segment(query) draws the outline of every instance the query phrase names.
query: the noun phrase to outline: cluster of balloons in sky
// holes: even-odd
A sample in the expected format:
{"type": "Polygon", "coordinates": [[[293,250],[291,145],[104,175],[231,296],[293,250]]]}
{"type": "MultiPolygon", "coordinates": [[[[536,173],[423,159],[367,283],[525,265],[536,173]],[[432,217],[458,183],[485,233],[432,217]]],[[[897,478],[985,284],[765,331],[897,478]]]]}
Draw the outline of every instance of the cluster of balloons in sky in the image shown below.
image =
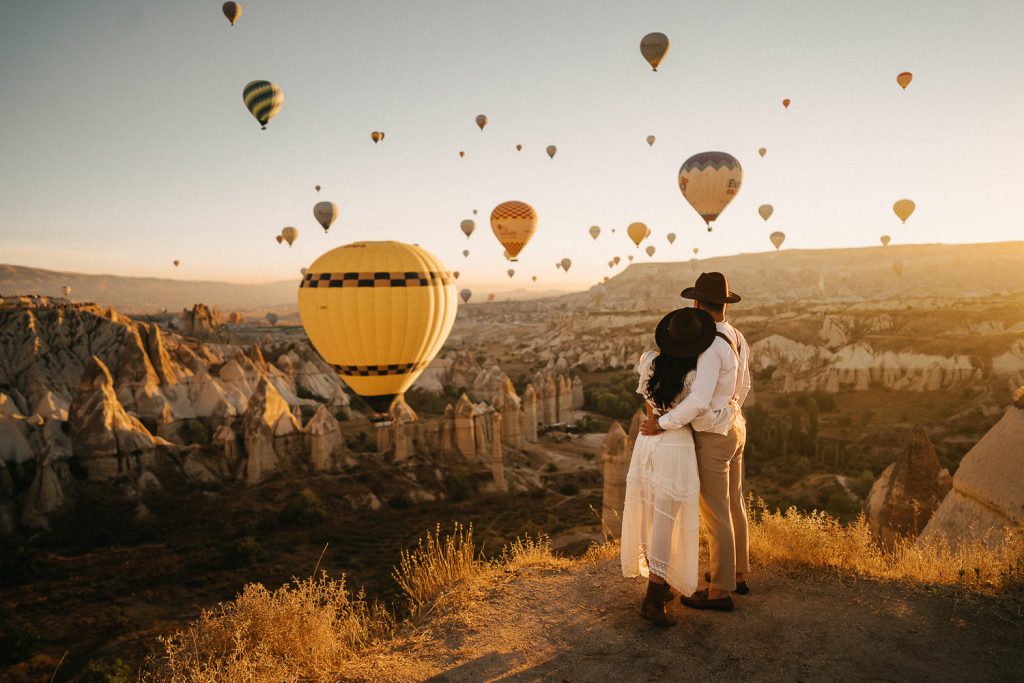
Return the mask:
{"type": "MultiPolygon", "coordinates": [[[[328,251],[303,270],[297,297],[302,324],[315,349],[384,422],[394,400],[408,389],[441,349],[454,323],[459,298],[467,304],[474,294],[468,287],[456,292],[457,271],[451,274],[435,256],[419,246],[387,240],[351,243],[328,251]]],[[[740,191],[744,172],[737,158],[723,151],[705,151],[686,158],[677,174],[677,184],[685,200],[704,222],[708,231],[740,191]]],[[[538,212],[524,200],[509,200],[496,205],[490,215],[491,230],[509,261],[516,263],[538,229],[538,212]]],[[[281,110],[285,99],[280,85],[256,79],[243,86],[243,104],[264,130],[281,110]]],[[[640,53],[656,73],[672,46],[664,33],[649,33],[640,40],[640,53]]],[[[338,204],[323,200],[314,206],[313,215],[326,232],[339,217],[338,204]]],[[[635,221],[625,231],[637,248],[652,235],[649,226],[635,221]]],[[[222,11],[233,27],[242,15],[240,4],[226,1],[222,11]]],[[[901,199],[892,209],[905,222],[916,208],[910,199],[901,199]]],[[[288,226],[275,239],[292,244],[298,236],[298,229],[288,226]]],[[[458,227],[468,239],[475,233],[476,221],[467,217],[458,227]]],[[[761,204],[757,212],[766,223],[775,212],[772,204],[761,204]]],[[[773,231],[768,238],[777,250],[786,239],[783,231],[773,231]]],[[[482,133],[490,122],[486,113],[475,116],[476,125],[482,133]]],[[[897,76],[897,83],[905,90],[913,76],[905,71],[897,76]]],[[[567,273],[573,265],[569,257],[557,261],[555,267],[567,273]]],[[[370,132],[373,144],[384,142],[384,131],[370,132]]],[[[595,241],[603,232],[596,224],[587,230],[595,241]]],[[[545,151],[552,160],[559,150],[550,144],[545,151]]],[[[657,247],[648,243],[644,252],[653,257],[657,247]]],[[[608,261],[609,268],[620,264],[619,255],[608,261]]],[[[645,139],[652,148],[657,138],[651,134],[645,139]]],[[[667,235],[669,245],[677,241],[675,232],[667,235]]],[[[274,325],[278,320],[272,312],[266,318],[274,325]]],[[[788,110],[792,101],[786,97],[781,103],[788,110]]],[[[768,149],[761,147],[757,153],[764,159],[768,149]]],[[[517,271],[510,267],[506,272],[511,279],[517,271]]],[[[890,239],[886,234],[881,243],[887,245],[890,239]]],[[[902,263],[893,268],[901,274],[902,263]]]]}

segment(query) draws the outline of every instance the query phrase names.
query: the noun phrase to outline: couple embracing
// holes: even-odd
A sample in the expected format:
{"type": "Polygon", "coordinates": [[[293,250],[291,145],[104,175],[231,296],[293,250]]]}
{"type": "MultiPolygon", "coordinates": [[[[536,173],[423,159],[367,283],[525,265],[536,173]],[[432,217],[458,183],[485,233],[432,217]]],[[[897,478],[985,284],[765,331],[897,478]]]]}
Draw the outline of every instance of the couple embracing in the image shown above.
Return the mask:
{"type": "Polygon", "coordinates": [[[741,408],[751,386],[748,365],[749,349],[744,338],[725,318],[727,305],[741,301],[721,272],[702,273],[694,285],[681,291],[681,297],[694,300],[694,306],[675,310],[660,320],[654,336],[659,350],[645,352],[636,366],[640,377],[638,391],[645,400],[646,415],[636,441],[628,471],[621,537],[621,560],[624,577],[644,576],[649,580],[640,615],[660,626],[672,626],[677,622],[666,609],[678,592],[682,604],[690,608],[729,611],[735,606],[731,594],[749,594],[745,574],[748,568],[747,520],[743,490],[743,452],[747,432],[741,408]],[[704,577],[708,587],[698,591],[699,516],[703,515],[709,532],[710,570],[704,577]]]}

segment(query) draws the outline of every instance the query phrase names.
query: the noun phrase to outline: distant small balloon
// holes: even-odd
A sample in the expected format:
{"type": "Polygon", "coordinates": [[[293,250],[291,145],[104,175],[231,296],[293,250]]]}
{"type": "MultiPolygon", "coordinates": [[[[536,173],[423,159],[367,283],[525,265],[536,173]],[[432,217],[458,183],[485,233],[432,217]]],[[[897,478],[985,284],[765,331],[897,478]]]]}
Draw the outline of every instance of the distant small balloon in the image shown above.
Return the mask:
{"type": "Polygon", "coordinates": [[[283,239],[287,242],[290,247],[298,237],[299,233],[298,229],[294,227],[289,226],[282,229],[281,235],[283,239]]]}
{"type": "Polygon", "coordinates": [[[699,249],[698,247],[694,247],[691,252],[695,255],[699,253],[699,249]]]}
{"type": "Polygon", "coordinates": [[[628,255],[627,258],[629,262],[632,262],[634,260],[634,256],[632,255],[628,255]]]}
{"type": "Polygon", "coordinates": [[[589,228],[589,233],[591,237],[595,240],[599,237],[601,230],[599,226],[594,225],[589,228]]]}
{"type": "Polygon", "coordinates": [[[278,244],[282,244],[284,239],[283,235],[279,234],[278,234],[275,238],[278,244]]]}
{"type": "Polygon", "coordinates": [[[883,246],[883,247],[888,246],[892,238],[888,235],[883,235],[880,237],[880,241],[883,246]]]}
{"type": "Polygon", "coordinates": [[[471,289],[465,288],[460,291],[460,297],[464,303],[468,303],[472,295],[471,289]]]}
{"type": "Polygon", "coordinates": [[[460,224],[460,228],[468,239],[475,230],[475,221],[469,219],[465,219],[460,224]]]}
{"type": "Polygon", "coordinates": [[[241,315],[237,312],[233,312],[229,315],[228,322],[231,324],[238,324],[241,320],[241,315]]]}
{"type": "Polygon", "coordinates": [[[383,140],[385,136],[385,133],[380,131],[371,131],[371,138],[375,145],[376,144],[383,140]]]}
{"type": "Polygon", "coordinates": [[[314,217],[323,228],[326,233],[337,218],[339,213],[339,207],[335,203],[324,201],[316,204],[313,209],[314,217]]]}
{"type": "Polygon", "coordinates": [[[456,278],[454,279],[459,279],[460,275],[460,271],[453,271],[453,276],[456,278]]]}
{"type": "Polygon", "coordinates": [[[633,222],[627,229],[627,234],[637,247],[641,242],[649,236],[651,231],[647,225],[641,222],[633,222]]]}
{"type": "Polygon", "coordinates": [[[515,270],[513,269],[508,269],[507,272],[507,274],[510,279],[514,276],[515,272],[515,270]]]}
{"type": "Polygon", "coordinates": [[[174,260],[173,263],[174,266],[177,267],[180,265],[180,261],[178,260],[174,260]]]}
{"type": "Polygon", "coordinates": [[[242,15],[243,11],[242,6],[236,2],[225,2],[222,6],[222,11],[223,13],[230,23],[233,27],[235,24],[242,15]]]}
{"type": "Polygon", "coordinates": [[[301,269],[300,267],[300,274],[304,276],[307,274],[308,270],[306,267],[302,267],[301,269]]]}
{"type": "Polygon", "coordinates": [[[517,144],[516,146],[516,150],[519,151],[523,150],[522,149],[522,144],[517,144]]]}
{"type": "Polygon", "coordinates": [[[656,139],[654,135],[648,135],[646,139],[647,142],[649,146],[653,146],[654,143],[656,139]]]}
{"type": "Polygon", "coordinates": [[[661,62],[667,54],[670,48],[670,42],[668,37],[662,33],[654,32],[646,35],[641,39],[640,46],[641,53],[645,60],[651,65],[652,69],[656,72],[661,62]]]}
{"type": "Polygon", "coordinates": [[[674,233],[669,233],[666,237],[670,245],[673,244],[676,240],[676,234],[674,233]]]}
{"type": "Polygon", "coordinates": [[[572,260],[568,258],[563,258],[560,262],[561,269],[568,272],[572,264],[572,260]]]}
{"type": "Polygon", "coordinates": [[[790,104],[791,100],[787,98],[782,100],[782,105],[783,103],[784,108],[788,108],[790,104]]]}
{"type": "Polygon", "coordinates": [[[902,72],[896,76],[897,82],[902,89],[906,90],[907,86],[911,83],[913,76],[911,72],[902,72]]]}
{"type": "Polygon", "coordinates": [[[758,212],[764,221],[768,221],[773,213],[773,206],[769,204],[763,204],[758,208],[758,212]]]}
{"type": "Polygon", "coordinates": [[[478,114],[475,119],[476,123],[482,132],[483,128],[484,129],[488,122],[488,117],[483,114],[478,114]]]}
{"type": "Polygon", "coordinates": [[[770,238],[771,243],[773,244],[776,250],[779,250],[785,240],[785,234],[780,231],[776,231],[771,233],[770,238]]]}
{"type": "Polygon", "coordinates": [[[767,149],[763,147],[759,148],[758,153],[762,158],[766,156],[767,149]]]}
{"type": "Polygon", "coordinates": [[[490,302],[495,300],[497,294],[491,293],[488,295],[488,301],[490,302]]]}
{"type": "Polygon", "coordinates": [[[551,145],[547,146],[546,151],[549,157],[553,159],[555,155],[557,152],[557,147],[554,145],[551,145]]]}
{"type": "Polygon", "coordinates": [[[473,215],[477,215],[478,214],[478,210],[477,209],[473,209],[472,212],[473,215]]]}
{"type": "Polygon", "coordinates": [[[652,245],[648,245],[645,250],[648,256],[651,257],[653,256],[656,250],[656,248],[652,245]]]}
{"type": "Polygon", "coordinates": [[[274,313],[266,313],[266,318],[271,325],[275,326],[279,319],[278,315],[274,313]]]}
{"type": "Polygon", "coordinates": [[[620,263],[621,259],[619,256],[616,256],[612,259],[614,264],[617,265],[620,263]]]}
{"type": "Polygon", "coordinates": [[[537,281],[537,276],[535,275],[534,274],[531,278],[532,281],[535,282],[537,281]]]}
{"type": "Polygon", "coordinates": [[[470,253],[469,250],[463,250],[462,254],[464,257],[468,257],[470,253]]]}
{"type": "Polygon", "coordinates": [[[916,207],[915,202],[909,199],[900,199],[894,203],[893,208],[894,213],[900,218],[901,222],[905,223],[915,210],[916,207]]]}
{"type": "Polygon", "coordinates": [[[465,152],[463,151],[459,151],[459,153],[458,153],[460,158],[464,158],[465,154],[465,152]]]}
{"type": "Polygon", "coordinates": [[[321,187],[320,185],[316,185],[315,188],[315,189],[318,193],[321,189],[321,187]]]}

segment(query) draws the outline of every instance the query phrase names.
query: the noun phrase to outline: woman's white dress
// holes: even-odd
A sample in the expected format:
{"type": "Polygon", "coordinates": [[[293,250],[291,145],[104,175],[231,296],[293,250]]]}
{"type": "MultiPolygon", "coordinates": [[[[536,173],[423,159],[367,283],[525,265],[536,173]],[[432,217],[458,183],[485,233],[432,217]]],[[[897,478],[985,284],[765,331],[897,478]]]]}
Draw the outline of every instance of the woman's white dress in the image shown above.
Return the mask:
{"type": "MultiPolygon", "coordinates": [[[[683,595],[691,595],[697,588],[699,527],[699,479],[692,430],[687,426],[682,429],[668,431],[655,436],[637,435],[627,476],[624,508],[622,517],[621,560],[623,575],[627,577],[648,576],[653,573],[665,579],[670,586],[683,595]]],[[[635,367],[641,376],[637,392],[646,398],[647,386],[657,352],[647,351],[635,367]]],[[[683,390],[673,402],[673,406],[686,397],[696,373],[692,372],[685,377],[683,390]]]]}

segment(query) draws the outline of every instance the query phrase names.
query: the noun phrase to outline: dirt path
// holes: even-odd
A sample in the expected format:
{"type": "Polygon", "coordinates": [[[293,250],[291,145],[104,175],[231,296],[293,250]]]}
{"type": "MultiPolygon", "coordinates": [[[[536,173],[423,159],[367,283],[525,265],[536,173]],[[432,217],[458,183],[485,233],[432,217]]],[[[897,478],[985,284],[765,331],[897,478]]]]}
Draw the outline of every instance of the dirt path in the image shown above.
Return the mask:
{"type": "Polygon", "coordinates": [[[1024,680],[1024,627],[995,614],[989,602],[849,578],[777,569],[756,572],[751,578],[752,595],[738,599],[738,609],[730,614],[698,612],[673,604],[680,625],[666,630],[655,629],[637,615],[644,583],[621,578],[615,559],[573,570],[528,568],[472,589],[468,603],[362,660],[359,670],[346,672],[357,680],[420,681],[556,681],[618,683],[630,681],[727,680],[811,681],[826,680],[1024,680]]]}

